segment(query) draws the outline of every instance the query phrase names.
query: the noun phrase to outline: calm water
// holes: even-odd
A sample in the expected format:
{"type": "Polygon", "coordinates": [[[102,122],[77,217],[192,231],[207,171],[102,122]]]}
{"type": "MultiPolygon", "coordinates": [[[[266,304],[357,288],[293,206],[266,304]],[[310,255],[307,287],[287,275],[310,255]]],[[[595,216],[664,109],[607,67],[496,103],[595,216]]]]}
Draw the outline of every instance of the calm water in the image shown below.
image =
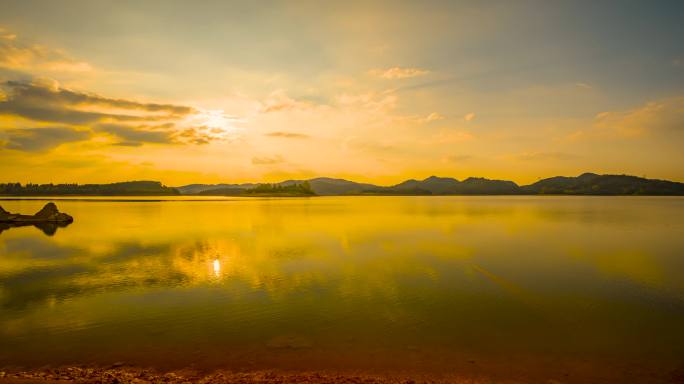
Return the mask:
{"type": "MultiPolygon", "coordinates": [[[[221,201],[57,201],[59,208],[75,217],[75,223],[48,236],[36,227],[11,228],[0,233],[0,366],[34,367],[49,364],[110,364],[117,361],[160,368],[313,369],[492,374],[574,378],[590,377],[608,381],[636,375],[660,381],[684,365],[684,198],[577,197],[322,197],[309,199],[233,199],[221,201]]],[[[9,212],[36,212],[46,201],[0,201],[9,212]]]]}

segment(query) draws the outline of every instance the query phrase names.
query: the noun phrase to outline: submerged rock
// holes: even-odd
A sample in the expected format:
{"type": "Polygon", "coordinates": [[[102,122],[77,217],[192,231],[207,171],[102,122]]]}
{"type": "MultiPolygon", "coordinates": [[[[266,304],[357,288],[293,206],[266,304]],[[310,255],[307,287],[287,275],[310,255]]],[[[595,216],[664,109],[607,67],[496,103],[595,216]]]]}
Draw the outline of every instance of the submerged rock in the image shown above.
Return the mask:
{"type": "Polygon", "coordinates": [[[24,215],[12,213],[5,210],[0,206],[0,223],[69,223],[73,222],[73,217],[65,213],[59,212],[58,208],[53,202],[49,202],[39,211],[34,215],[24,215]]]}

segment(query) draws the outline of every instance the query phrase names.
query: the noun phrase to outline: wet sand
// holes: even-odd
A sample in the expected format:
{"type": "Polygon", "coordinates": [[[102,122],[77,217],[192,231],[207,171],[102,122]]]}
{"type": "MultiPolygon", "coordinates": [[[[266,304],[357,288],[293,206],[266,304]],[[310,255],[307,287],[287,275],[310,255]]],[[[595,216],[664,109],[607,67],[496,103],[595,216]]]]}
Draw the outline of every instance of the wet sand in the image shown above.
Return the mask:
{"type": "Polygon", "coordinates": [[[124,383],[197,383],[209,384],[218,383],[262,383],[266,384],[279,383],[283,384],[294,383],[313,383],[382,384],[455,383],[464,384],[495,383],[515,383],[519,381],[489,381],[467,378],[394,375],[379,375],[321,372],[273,372],[267,371],[245,372],[236,372],[218,371],[208,374],[204,374],[188,371],[181,371],[162,373],[151,370],[130,368],[111,368],[107,369],[91,368],[65,367],[65,368],[7,372],[0,370],[0,383],[10,384],[55,383],[65,382],[86,383],[105,383],[109,384],[124,383]]]}
{"type": "Polygon", "coordinates": [[[568,373],[544,378],[534,372],[524,373],[487,372],[479,374],[468,372],[448,374],[392,373],[335,372],[323,371],[252,371],[238,372],[218,370],[211,373],[189,370],[163,372],[150,369],[131,367],[119,363],[106,368],[90,367],[75,367],[43,368],[30,370],[10,369],[0,369],[0,384],[66,383],[64,382],[113,384],[124,383],[191,383],[214,384],[222,383],[251,384],[255,383],[272,384],[309,383],[384,384],[440,384],[444,383],[465,384],[525,384],[529,383],[552,384],[587,383],[653,383],[684,384],[684,366],[661,375],[638,374],[630,378],[601,376],[591,377],[584,375],[572,375],[568,373]]]}

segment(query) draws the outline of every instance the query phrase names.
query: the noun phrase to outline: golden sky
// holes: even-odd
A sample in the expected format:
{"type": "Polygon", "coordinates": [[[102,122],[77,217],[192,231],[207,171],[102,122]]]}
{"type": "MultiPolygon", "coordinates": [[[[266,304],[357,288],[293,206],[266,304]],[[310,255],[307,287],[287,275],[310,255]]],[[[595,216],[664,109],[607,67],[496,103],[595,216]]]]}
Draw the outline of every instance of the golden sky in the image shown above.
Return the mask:
{"type": "Polygon", "coordinates": [[[0,16],[0,182],[107,182],[148,179],[174,186],[191,183],[265,181],[324,176],[385,184],[434,175],[462,178],[472,176],[509,179],[522,184],[553,175],[576,175],[583,172],[622,173],[684,181],[684,5],[680,2],[603,2],[599,4],[533,1],[437,2],[282,2],[68,1],[5,1],[0,16]]]}

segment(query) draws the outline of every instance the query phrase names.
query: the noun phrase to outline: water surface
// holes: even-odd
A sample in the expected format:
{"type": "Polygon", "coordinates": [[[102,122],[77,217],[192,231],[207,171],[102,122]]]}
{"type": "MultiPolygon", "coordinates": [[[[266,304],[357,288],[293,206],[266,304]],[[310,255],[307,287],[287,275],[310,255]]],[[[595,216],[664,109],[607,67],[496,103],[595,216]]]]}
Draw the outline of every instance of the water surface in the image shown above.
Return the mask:
{"type": "MultiPolygon", "coordinates": [[[[140,199],[69,199],[57,201],[59,209],[74,216],[76,222],[49,235],[34,227],[8,228],[0,233],[0,366],[36,367],[48,364],[110,364],[116,361],[162,369],[303,369],[449,373],[524,375],[570,380],[618,381],[639,376],[644,381],[666,381],[684,362],[684,198],[627,197],[331,197],[276,199],[247,198],[215,199],[152,198],[140,199]]],[[[34,213],[46,200],[0,200],[1,205],[11,212],[34,213]]]]}

